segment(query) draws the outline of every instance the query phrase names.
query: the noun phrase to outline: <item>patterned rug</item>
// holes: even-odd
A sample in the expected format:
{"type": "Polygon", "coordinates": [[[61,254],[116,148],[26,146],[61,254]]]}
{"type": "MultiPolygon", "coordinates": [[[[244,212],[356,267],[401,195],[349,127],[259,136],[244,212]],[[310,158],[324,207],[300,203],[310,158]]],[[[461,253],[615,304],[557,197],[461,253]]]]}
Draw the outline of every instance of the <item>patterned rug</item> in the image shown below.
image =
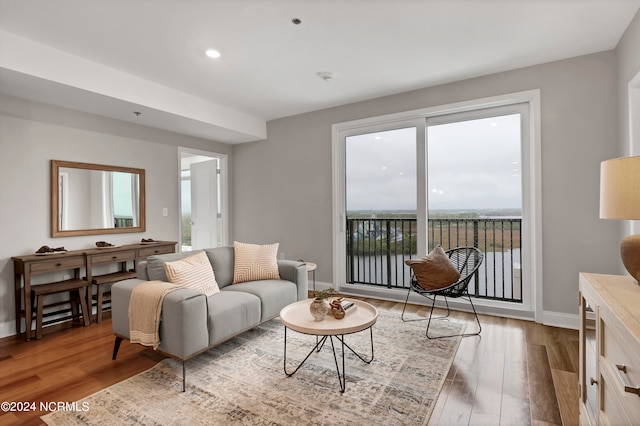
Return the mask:
{"type": "MultiPolygon", "coordinates": [[[[148,370],[81,400],[77,405],[88,410],[73,412],[57,411],[41,417],[49,425],[226,425],[233,424],[256,425],[374,425],[425,425],[428,421],[460,342],[460,338],[429,340],[425,337],[425,323],[403,323],[398,312],[379,311],[379,318],[373,328],[374,362],[366,365],[347,350],[346,361],[346,391],[341,394],[334,360],[329,341],[321,351],[313,354],[295,375],[288,377],[283,373],[283,327],[278,318],[268,322],[186,362],[187,391],[181,392],[182,364],[167,358],[148,370]]],[[[315,337],[287,331],[287,358],[290,371],[304,358],[315,343],[315,337]]],[[[361,354],[370,355],[370,333],[366,331],[345,336],[346,343],[361,354]]],[[[441,320],[432,325],[434,333],[460,333],[464,325],[441,320]]]]}

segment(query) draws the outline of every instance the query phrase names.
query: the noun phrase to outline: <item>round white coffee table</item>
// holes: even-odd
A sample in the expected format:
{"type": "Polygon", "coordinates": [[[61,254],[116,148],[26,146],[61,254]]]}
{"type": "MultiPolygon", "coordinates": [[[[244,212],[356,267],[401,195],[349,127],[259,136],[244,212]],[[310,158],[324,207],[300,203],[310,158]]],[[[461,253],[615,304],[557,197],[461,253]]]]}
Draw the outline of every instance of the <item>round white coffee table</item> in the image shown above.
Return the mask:
{"type": "Polygon", "coordinates": [[[345,363],[345,347],[355,354],[359,359],[368,364],[374,359],[372,326],[376,323],[378,316],[376,308],[371,304],[357,300],[349,300],[355,303],[354,311],[350,312],[342,319],[336,319],[329,312],[323,321],[315,321],[309,310],[312,299],[308,299],[293,303],[283,308],[280,313],[280,318],[284,326],[284,371],[287,376],[293,376],[315,351],[320,351],[329,337],[334,357],[341,392],[345,392],[346,386],[345,363]],[[291,373],[287,369],[287,329],[306,334],[320,336],[315,345],[301,363],[291,373]],[[371,351],[370,359],[366,359],[345,343],[345,335],[356,333],[367,329],[370,331],[371,351]],[[334,344],[334,337],[341,343],[342,351],[342,372],[339,367],[334,344]]]}

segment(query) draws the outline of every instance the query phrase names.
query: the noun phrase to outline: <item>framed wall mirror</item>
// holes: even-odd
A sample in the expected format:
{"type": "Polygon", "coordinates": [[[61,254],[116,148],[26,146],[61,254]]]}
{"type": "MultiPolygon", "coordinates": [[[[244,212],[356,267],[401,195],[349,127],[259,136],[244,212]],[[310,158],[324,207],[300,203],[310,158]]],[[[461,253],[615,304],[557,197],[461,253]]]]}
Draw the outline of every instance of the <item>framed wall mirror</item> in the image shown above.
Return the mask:
{"type": "Polygon", "coordinates": [[[51,160],[51,237],[143,232],[146,230],[145,186],[145,170],[133,168],[64,161],[51,160]]]}

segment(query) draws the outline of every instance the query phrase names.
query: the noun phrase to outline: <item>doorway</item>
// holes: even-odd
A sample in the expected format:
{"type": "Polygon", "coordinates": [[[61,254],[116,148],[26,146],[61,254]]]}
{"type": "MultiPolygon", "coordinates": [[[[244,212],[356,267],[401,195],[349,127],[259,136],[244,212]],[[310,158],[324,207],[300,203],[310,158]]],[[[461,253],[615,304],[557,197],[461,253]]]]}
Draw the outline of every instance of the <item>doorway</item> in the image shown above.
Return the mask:
{"type": "Polygon", "coordinates": [[[186,148],[179,148],[180,172],[180,251],[191,251],[222,246],[227,244],[227,156],[220,154],[186,148]]]}

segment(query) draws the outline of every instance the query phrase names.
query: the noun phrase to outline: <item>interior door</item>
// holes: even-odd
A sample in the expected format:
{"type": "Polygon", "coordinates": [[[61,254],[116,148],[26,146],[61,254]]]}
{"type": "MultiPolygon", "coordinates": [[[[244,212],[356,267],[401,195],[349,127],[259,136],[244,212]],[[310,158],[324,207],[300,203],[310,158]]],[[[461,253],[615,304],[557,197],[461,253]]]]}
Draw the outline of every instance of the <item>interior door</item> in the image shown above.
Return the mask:
{"type": "Polygon", "coordinates": [[[219,215],[218,194],[218,159],[214,159],[191,164],[190,168],[191,174],[191,206],[192,218],[191,227],[192,249],[193,250],[215,247],[218,245],[218,219],[219,215]]]}

